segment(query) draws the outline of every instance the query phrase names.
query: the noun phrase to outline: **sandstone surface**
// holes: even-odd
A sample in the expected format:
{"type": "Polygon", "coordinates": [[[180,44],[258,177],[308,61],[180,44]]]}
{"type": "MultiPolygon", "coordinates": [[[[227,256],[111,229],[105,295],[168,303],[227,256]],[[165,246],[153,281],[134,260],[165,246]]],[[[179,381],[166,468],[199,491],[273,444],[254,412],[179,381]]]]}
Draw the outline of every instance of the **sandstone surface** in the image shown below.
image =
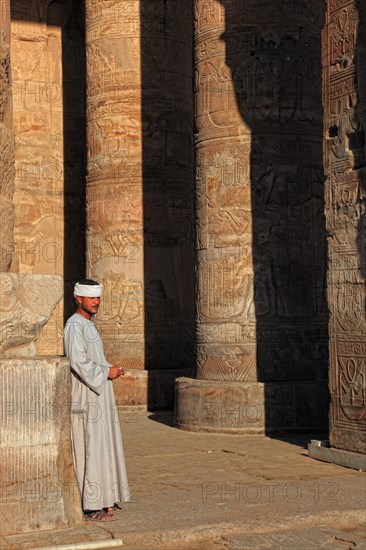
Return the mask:
{"type": "Polygon", "coordinates": [[[364,83],[366,76],[366,60],[364,54],[366,44],[365,29],[365,2],[332,1],[327,3],[327,16],[323,39],[324,65],[323,69],[324,123],[325,142],[324,151],[324,164],[326,176],[326,213],[328,237],[328,299],[330,314],[330,363],[329,378],[331,398],[330,421],[330,441],[333,447],[361,453],[366,453],[366,341],[365,290],[366,272],[365,268],[366,238],[365,216],[366,152],[365,144],[366,114],[366,91],[364,83]]]}
{"type": "Polygon", "coordinates": [[[63,293],[62,277],[58,276],[24,274],[0,273],[0,353],[2,357],[34,356],[36,352],[36,341],[39,337],[41,330],[50,318],[63,293]]]}
{"type": "Polygon", "coordinates": [[[65,358],[40,358],[0,359],[1,412],[1,446],[0,450],[1,466],[1,499],[0,506],[2,535],[32,531],[38,531],[73,526],[81,521],[81,503],[72,464],[70,433],[70,414],[71,384],[69,363],[65,358]]]}

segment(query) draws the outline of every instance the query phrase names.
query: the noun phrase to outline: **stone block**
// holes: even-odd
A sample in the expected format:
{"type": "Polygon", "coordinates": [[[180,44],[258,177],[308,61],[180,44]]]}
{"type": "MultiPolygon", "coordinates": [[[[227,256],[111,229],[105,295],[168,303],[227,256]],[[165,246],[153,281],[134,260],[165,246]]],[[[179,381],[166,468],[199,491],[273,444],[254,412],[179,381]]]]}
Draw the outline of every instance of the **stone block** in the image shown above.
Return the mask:
{"type": "Polygon", "coordinates": [[[1,411],[1,446],[0,450],[1,476],[1,497],[0,507],[2,535],[70,527],[82,521],[81,501],[73,469],[70,436],[70,409],[71,391],[70,370],[68,360],[60,357],[4,359],[0,362],[1,411]]]}
{"type": "Polygon", "coordinates": [[[309,457],[318,460],[339,465],[345,467],[355,469],[361,471],[366,471],[366,454],[357,453],[329,447],[329,443],[324,445],[324,441],[312,440],[308,447],[308,451],[309,457]]]}

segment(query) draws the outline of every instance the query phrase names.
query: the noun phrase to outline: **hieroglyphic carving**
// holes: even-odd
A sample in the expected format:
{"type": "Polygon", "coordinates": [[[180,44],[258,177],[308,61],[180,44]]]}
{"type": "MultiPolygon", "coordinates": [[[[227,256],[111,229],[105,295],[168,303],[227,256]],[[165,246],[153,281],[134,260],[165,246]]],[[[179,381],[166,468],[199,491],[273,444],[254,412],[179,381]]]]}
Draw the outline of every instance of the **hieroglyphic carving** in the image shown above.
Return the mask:
{"type": "Polygon", "coordinates": [[[251,382],[257,381],[257,366],[256,368],[257,357],[256,352],[252,345],[232,344],[225,342],[217,343],[206,346],[198,345],[197,356],[197,378],[205,380],[213,380],[251,382]]]}
{"type": "Polygon", "coordinates": [[[104,271],[97,279],[103,286],[103,298],[97,320],[98,328],[102,334],[106,353],[109,357],[122,359],[132,368],[144,368],[143,326],[144,322],[143,302],[144,304],[143,286],[142,282],[135,279],[130,279],[123,273],[116,273],[111,270],[110,272],[104,271]]]}
{"type": "Polygon", "coordinates": [[[249,142],[245,143],[240,146],[234,142],[230,148],[226,145],[221,147],[202,147],[198,149],[196,167],[197,189],[197,207],[198,211],[197,222],[198,233],[197,233],[199,249],[207,249],[212,242],[214,247],[243,247],[247,248],[250,244],[252,231],[251,222],[251,202],[249,154],[250,148],[249,142]]]}
{"type": "MultiPolygon", "coordinates": [[[[238,25],[248,25],[268,23],[282,23],[285,17],[287,21],[294,21],[305,24],[312,24],[321,25],[324,14],[324,5],[322,1],[318,0],[282,0],[274,2],[266,0],[247,0],[244,2],[241,0],[195,0],[195,25],[198,32],[220,28],[229,32],[231,29],[224,23],[228,21],[234,22],[238,25]]],[[[271,29],[270,33],[274,36],[278,30],[271,29]]]]}
{"type": "Polygon", "coordinates": [[[340,434],[337,433],[339,429],[358,432],[360,436],[359,443],[362,448],[362,434],[366,416],[366,349],[364,341],[356,342],[349,341],[347,342],[332,342],[332,360],[336,362],[337,368],[332,368],[330,384],[332,395],[332,407],[331,426],[334,432],[334,436],[341,440],[340,434]]]}
{"type": "Polygon", "coordinates": [[[326,212],[328,235],[328,249],[329,267],[328,272],[330,319],[330,388],[331,394],[330,441],[336,447],[358,452],[365,452],[365,433],[366,429],[365,404],[366,355],[365,348],[366,323],[365,314],[365,218],[366,212],[365,189],[365,114],[362,107],[365,101],[365,90],[361,83],[365,75],[365,61],[360,53],[364,48],[360,7],[358,2],[353,0],[332,0],[327,6],[327,19],[324,35],[324,78],[325,168],[328,178],[326,184],[326,212]]]}
{"type": "Polygon", "coordinates": [[[361,167],[365,160],[365,153],[363,149],[364,135],[363,125],[357,105],[358,101],[356,66],[355,61],[357,36],[359,21],[358,11],[356,2],[349,2],[328,7],[328,19],[325,34],[327,42],[327,64],[324,71],[325,77],[324,100],[326,111],[325,116],[327,132],[325,159],[327,174],[340,173],[361,167]]]}

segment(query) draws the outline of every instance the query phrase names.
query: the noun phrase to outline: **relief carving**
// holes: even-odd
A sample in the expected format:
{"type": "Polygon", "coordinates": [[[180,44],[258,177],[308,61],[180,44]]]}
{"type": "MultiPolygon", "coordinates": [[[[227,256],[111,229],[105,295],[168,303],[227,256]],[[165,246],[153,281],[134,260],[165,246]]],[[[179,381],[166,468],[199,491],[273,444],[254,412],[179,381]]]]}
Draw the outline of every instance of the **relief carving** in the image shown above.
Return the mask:
{"type": "Polygon", "coordinates": [[[336,406],[333,407],[333,429],[354,429],[364,431],[365,429],[366,407],[366,357],[363,343],[351,342],[342,342],[337,344],[333,343],[333,359],[336,360],[336,367],[332,373],[331,380],[332,398],[336,406]]]}
{"type": "Polygon", "coordinates": [[[219,345],[211,344],[209,350],[204,346],[198,345],[197,370],[197,378],[205,380],[239,381],[244,382],[253,382],[257,380],[257,368],[256,364],[257,360],[255,344],[249,345],[235,345],[228,343],[223,343],[219,345]]]}
{"type": "Polygon", "coordinates": [[[366,207],[363,181],[365,174],[365,119],[362,107],[364,100],[364,90],[360,82],[364,73],[360,53],[364,48],[360,31],[359,3],[355,1],[333,0],[328,5],[324,50],[329,66],[324,66],[325,125],[327,129],[325,137],[325,169],[328,176],[326,184],[326,210],[328,238],[329,270],[328,274],[330,317],[330,387],[331,393],[330,442],[336,447],[358,452],[365,452],[365,441],[362,435],[366,428],[365,409],[365,357],[364,342],[366,333],[365,310],[365,223],[366,207]]]}

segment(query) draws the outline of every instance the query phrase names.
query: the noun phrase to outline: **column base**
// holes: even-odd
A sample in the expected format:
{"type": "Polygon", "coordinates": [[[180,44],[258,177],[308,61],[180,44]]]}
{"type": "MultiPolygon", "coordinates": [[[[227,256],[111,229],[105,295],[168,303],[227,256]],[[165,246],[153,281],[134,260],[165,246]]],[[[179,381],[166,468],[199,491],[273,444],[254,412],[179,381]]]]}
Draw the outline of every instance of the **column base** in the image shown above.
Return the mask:
{"type": "Polygon", "coordinates": [[[175,427],[185,430],[200,432],[226,433],[250,435],[263,435],[274,432],[306,432],[310,431],[319,432],[328,429],[328,411],[329,401],[327,381],[316,381],[272,382],[268,383],[254,382],[214,381],[180,378],[175,381],[175,427]]]}
{"type": "Polygon", "coordinates": [[[2,468],[0,513],[1,517],[1,535],[6,535],[71,527],[82,521],[81,500],[74,473],[70,437],[70,415],[71,387],[69,362],[65,358],[57,357],[36,357],[29,359],[2,359],[0,365],[0,386],[2,390],[1,441],[0,460],[2,468]]]}
{"type": "Polygon", "coordinates": [[[174,401],[175,381],[178,377],[195,375],[194,369],[163,369],[149,370],[127,369],[126,374],[114,383],[114,388],[117,405],[125,410],[172,410],[174,407],[174,401]]]}

